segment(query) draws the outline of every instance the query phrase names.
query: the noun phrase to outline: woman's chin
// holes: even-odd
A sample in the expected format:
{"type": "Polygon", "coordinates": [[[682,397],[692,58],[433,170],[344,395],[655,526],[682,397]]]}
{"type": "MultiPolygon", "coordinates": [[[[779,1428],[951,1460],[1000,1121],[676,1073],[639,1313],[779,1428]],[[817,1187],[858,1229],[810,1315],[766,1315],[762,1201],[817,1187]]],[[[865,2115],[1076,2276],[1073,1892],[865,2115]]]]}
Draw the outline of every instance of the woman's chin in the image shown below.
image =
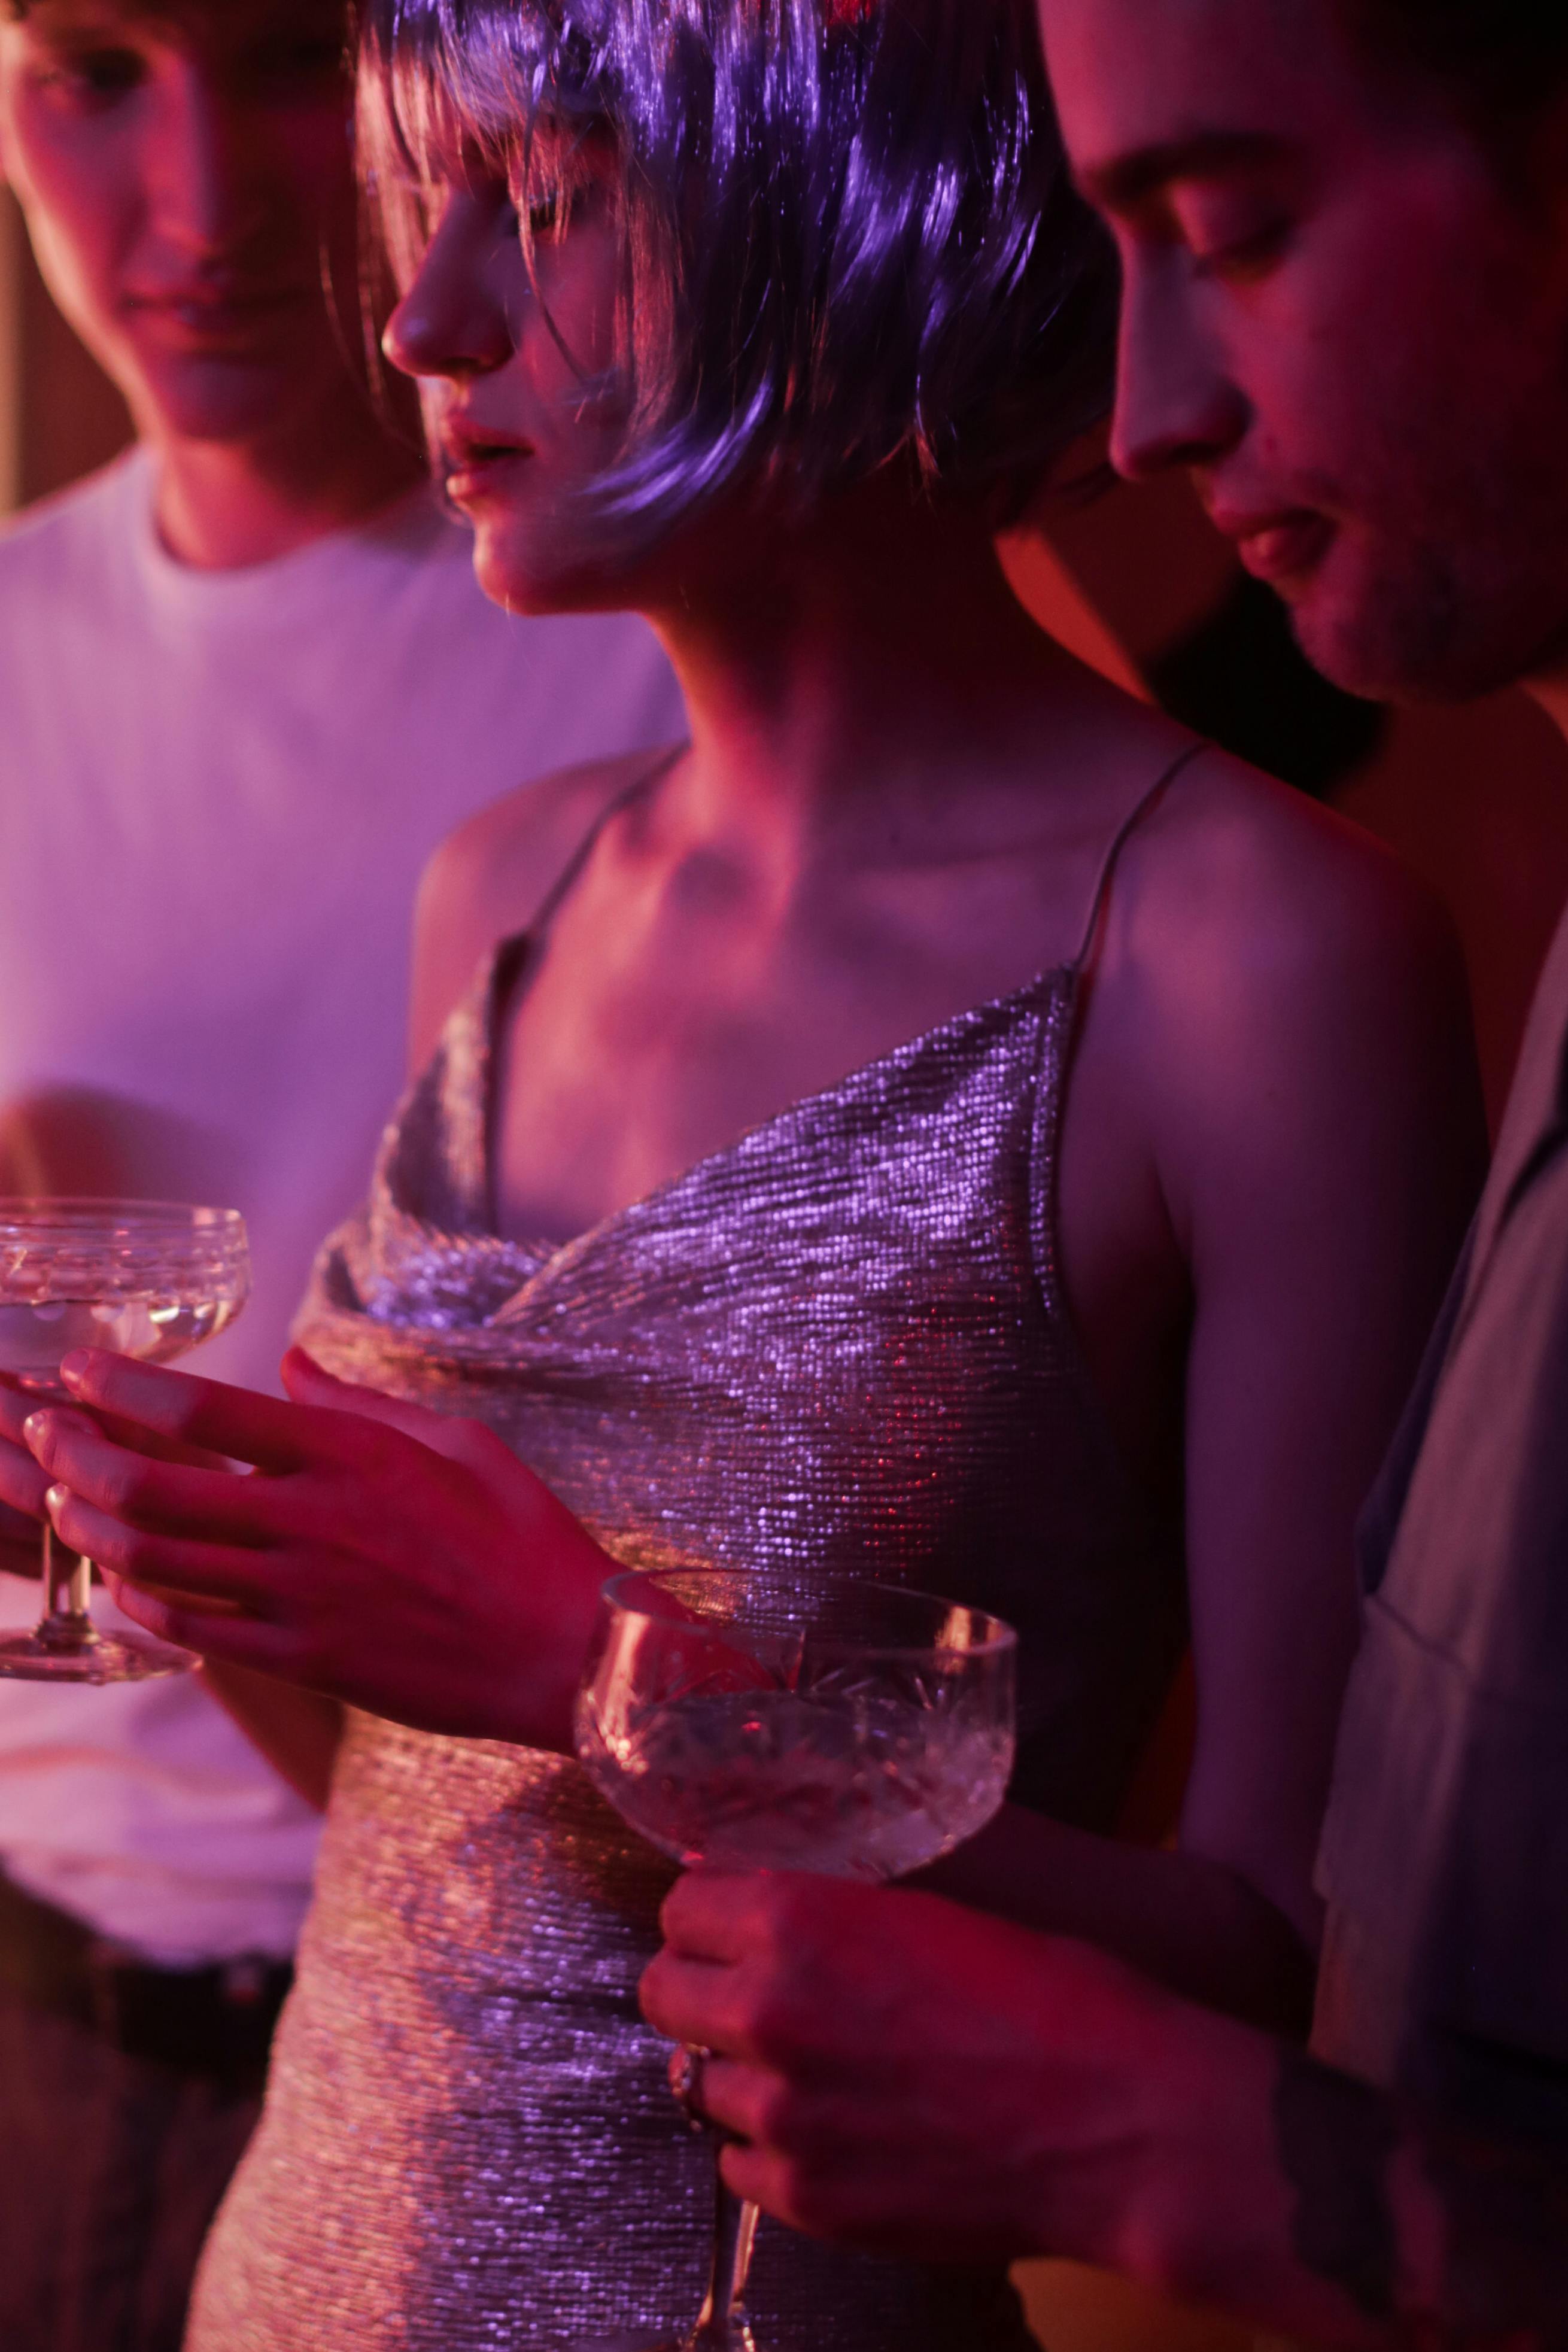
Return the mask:
{"type": "Polygon", "coordinates": [[[548,553],[531,545],[524,555],[516,544],[480,525],[476,535],[474,564],[479,585],[493,603],[520,616],[622,609],[626,603],[623,583],[620,593],[603,567],[590,565],[563,549],[548,553]]]}
{"type": "Polygon", "coordinates": [[[508,611],[521,614],[535,614],[561,609],[550,573],[535,562],[519,562],[515,551],[497,542],[496,535],[480,528],[476,536],[474,564],[476,578],[487,597],[508,611]]]}

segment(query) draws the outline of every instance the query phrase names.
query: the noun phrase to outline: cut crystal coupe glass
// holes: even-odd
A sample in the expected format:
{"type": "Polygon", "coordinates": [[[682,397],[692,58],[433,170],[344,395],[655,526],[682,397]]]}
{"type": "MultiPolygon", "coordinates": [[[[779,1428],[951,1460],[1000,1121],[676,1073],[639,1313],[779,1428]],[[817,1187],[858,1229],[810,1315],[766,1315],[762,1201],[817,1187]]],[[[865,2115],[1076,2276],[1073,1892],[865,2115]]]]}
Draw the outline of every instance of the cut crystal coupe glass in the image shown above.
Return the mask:
{"type": "MultiPolygon", "coordinates": [[[[59,1378],[60,1361],[74,1349],[91,1347],[166,1364],[226,1328],[241,1311],[249,1289],[248,1251],[243,1218],[235,1211],[121,1200],[0,1198],[0,1370],[44,1402],[72,1403],[59,1378]]],[[[58,1543],[47,1525],[42,1538],[44,1612],[34,1631],[0,1639],[0,1677],[103,1685],[182,1671],[195,1663],[187,1653],[145,1637],[107,1635],[95,1629],[89,1612],[91,1565],[58,1543]]]]}
{"type": "MultiPolygon", "coordinates": [[[[960,1604],[889,1586],[798,1573],[686,1570],[616,1576],[605,1586],[598,1633],[577,1701],[576,1753],[600,1791],[632,1827],[681,1864],[821,1873],[878,1883],[931,1864],[981,1828],[1002,1804],[1013,1766],[1016,1731],[1016,1634],[999,1620],[960,1604]]],[[[580,2352],[759,2352],[742,2303],[757,2210],[734,2198],[718,2179],[715,2251],[707,2300],[690,2333],[653,2347],[626,2332],[580,2347],[580,2352]]]]}

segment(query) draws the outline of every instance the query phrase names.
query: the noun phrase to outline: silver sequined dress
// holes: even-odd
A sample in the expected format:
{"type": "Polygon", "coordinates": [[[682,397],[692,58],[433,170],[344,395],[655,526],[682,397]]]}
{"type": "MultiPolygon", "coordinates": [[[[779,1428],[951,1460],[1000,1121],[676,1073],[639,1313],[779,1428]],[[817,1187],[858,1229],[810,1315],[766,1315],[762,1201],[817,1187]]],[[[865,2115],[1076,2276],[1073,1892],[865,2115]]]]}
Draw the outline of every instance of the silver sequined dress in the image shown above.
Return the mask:
{"type": "MultiPolygon", "coordinates": [[[[1180,1545],[1139,1503],[1092,1397],[1062,1292],[1055,1233],[1055,1171],[1079,977],[1066,966],[942,1026],[791,1108],[566,1247],[532,1249],[497,1238],[489,1210],[487,1108],[495,1014],[528,951],[528,937],[500,950],[389,1131],[366,1211],[327,1245],[300,1329],[312,1355],[340,1376],[489,1422],[628,1564],[827,1561],[1001,1612],[1020,1629],[1022,1739],[1016,1796],[1078,1824],[1108,1826],[1184,1638],[1180,1545]]],[[[616,1821],[572,1761],[526,1750],[420,1734],[358,1715],[344,1739],[296,1987],[281,2024],[263,2122],[218,2219],[199,2280],[187,2352],[555,2352],[616,2328],[653,2338],[689,2321],[700,2301],[711,2221],[708,2152],[686,2135],[666,2086],[667,2049],[639,2021],[635,1994],[670,1869],[616,1821]]],[[[911,2268],[839,2253],[763,2221],[748,2302],[766,2352],[1019,2352],[1030,2340],[1001,2275],[911,2268]]]]}

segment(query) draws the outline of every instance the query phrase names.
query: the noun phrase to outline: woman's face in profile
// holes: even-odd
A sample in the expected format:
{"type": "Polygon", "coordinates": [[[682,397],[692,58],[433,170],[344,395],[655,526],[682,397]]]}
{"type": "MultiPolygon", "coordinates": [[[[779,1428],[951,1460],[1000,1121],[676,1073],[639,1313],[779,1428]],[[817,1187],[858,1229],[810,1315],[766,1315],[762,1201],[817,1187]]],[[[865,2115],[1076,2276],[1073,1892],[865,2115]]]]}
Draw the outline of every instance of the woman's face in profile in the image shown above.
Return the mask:
{"type": "Polygon", "coordinates": [[[615,376],[616,310],[623,270],[611,160],[579,143],[568,152],[542,134],[531,157],[504,173],[469,146],[455,142],[431,155],[426,189],[426,242],[383,338],[388,359],[420,383],[427,433],[449,497],[475,527],[477,574],[488,595],[510,610],[535,611],[602,601],[571,517],[572,494],[605,467],[616,450],[623,412],[615,376]]]}

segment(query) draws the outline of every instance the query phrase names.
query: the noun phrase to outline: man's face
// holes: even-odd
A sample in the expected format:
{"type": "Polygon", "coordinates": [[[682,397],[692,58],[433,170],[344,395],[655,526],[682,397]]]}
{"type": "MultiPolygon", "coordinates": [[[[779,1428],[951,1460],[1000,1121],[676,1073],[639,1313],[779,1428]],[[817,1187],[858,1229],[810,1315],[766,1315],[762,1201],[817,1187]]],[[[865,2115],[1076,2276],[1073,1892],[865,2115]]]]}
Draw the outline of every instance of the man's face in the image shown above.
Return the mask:
{"type": "Polygon", "coordinates": [[[174,0],[156,13],[132,0],[37,0],[17,21],[0,22],[0,159],[24,207],[41,268],[62,309],[125,394],[146,436],[231,443],[268,436],[348,380],[340,335],[353,336],[354,200],[348,142],[342,0],[174,0]],[[350,311],[341,331],[322,294],[327,267],[350,311]]]}
{"type": "Polygon", "coordinates": [[[1507,192],[1477,142],[1425,82],[1393,83],[1369,67],[1340,27],[1332,0],[1040,0],[1049,66],[1074,170],[1117,234],[1126,286],[1113,458],[1129,476],[1187,466],[1217,524],[1237,541],[1243,562],[1286,598],[1305,651],[1350,689],[1389,698],[1468,696],[1539,670],[1568,649],[1568,158],[1552,185],[1507,192]]]}

